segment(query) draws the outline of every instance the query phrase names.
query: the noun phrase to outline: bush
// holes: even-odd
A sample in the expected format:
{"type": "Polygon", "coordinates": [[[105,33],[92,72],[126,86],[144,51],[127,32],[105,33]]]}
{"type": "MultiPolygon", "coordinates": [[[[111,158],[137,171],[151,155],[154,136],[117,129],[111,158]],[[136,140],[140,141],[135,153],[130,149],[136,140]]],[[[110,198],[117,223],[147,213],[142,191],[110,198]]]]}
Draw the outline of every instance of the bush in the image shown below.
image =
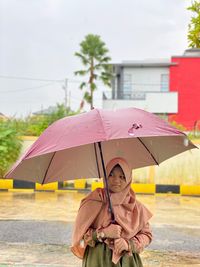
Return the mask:
{"type": "Polygon", "coordinates": [[[186,129],[182,124],[178,124],[176,121],[173,121],[169,122],[169,123],[176,128],[181,131],[186,131],[186,129]]]}
{"type": "Polygon", "coordinates": [[[3,176],[11,165],[12,164],[16,161],[19,156],[22,146],[22,142],[19,137],[20,133],[20,132],[17,131],[15,123],[11,120],[12,121],[0,121],[0,177],[4,177],[3,176]]]}
{"type": "Polygon", "coordinates": [[[69,107],[67,110],[63,104],[57,104],[55,110],[48,114],[42,114],[30,116],[27,118],[26,119],[26,128],[23,134],[25,135],[29,135],[38,136],[50,125],[55,121],[64,117],[74,115],[78,113],[71,110],[69,107]]]}

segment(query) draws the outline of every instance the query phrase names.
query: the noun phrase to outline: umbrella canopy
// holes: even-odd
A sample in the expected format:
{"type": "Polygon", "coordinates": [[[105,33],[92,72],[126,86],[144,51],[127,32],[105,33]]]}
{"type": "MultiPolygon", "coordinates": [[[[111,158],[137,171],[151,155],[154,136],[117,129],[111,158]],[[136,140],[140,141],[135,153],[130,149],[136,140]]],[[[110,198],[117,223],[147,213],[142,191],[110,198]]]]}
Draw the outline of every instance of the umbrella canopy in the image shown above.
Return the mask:
{"type": "Polygon", "coordinates": [[[197,147],[189,141],[184,133],[171,126],[154,114],[135,108],[129,108],[113,111],[94,109],[88,112],[64,118],[57,121],[48,127],[25,154],[21,157],[6,175],[7,178],[30,181],[44,184],[56,181],[62,181],[87,177],[102,177],[104,176],[98,143],[101,142],[101,146],[105,164],[111,159],[115,157],[122,157],[127,161],[132,169],[158,164],[169,158],[185,151],[197,147]]]}

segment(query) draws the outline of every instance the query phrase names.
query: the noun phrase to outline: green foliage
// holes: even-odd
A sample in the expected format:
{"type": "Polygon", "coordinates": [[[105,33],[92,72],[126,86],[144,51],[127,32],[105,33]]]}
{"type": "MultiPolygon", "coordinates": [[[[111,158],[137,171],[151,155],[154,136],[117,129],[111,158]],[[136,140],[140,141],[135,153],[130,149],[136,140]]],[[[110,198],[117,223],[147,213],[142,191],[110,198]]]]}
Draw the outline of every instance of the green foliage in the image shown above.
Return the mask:
{"type": "Polygon", "coordinates": [[[92,101],[91,96],[89,92],[85,92],[84,95],[84,99],[89,103],[93,102],[92,101]]]}
{"type": "Polygon", "coordinates": [[[12,121],[0,121],[0,177],[4,177],[3,176],[11,165],[13,163],[14,163],[19,156],[21,150],[22,144],[22,142],[19,137],[20,133],[18,131],[16,126],[17,124],[11,120],[12,121]]]}
{"type": "Polygon", "coordinates": [[[69,108],[66,109],[64,105],[65,104],[57,104],[57,106],[55,110],[48,114],[34,115],[26,119],[27,127],[23,134],[25,135],[29,135],[38,136],[50,125],[55,121],[64,117],[73,115],[79,113],[73,111],[69,108]]]}
{"type": "Polygon", "coordinates": [[[23,135],[34,136],[39,136],[49,125],[48,120],[48,116],[38,115],[34,115],[30,117],[29,117],[26,119],[27,123],[27,127],[23,134],[23,135]]]}
{"type": "Polygon", "coordinates": [[[200,48],[200,1],[198,0],[197,2],[196,0],[191,2],[193,3],[187,9],[191,11],[192,11],[193,15],[188,26],[188,35],[189,47],[196,48],[200,48]]]}
{"type": "Polygon", "coordinates": [[[185,131],[187,129],[181,124],[179,124],[175,121],[171,121],[170,124],[175,127],[179,130],[181,131],[185,131]]]}
{"type": "Polygon", "coordinates": [[[190,140],[193,140],[198,139],[199,141],[200,137],[200,131],[195,131],[197,132],[192,131],[187,134],[187,135],[190,140]]]}
{"type": "Polygon", "coordinates": [[[109,64],[111,58],[106,54],[109,52],[104,43],[98,35],[88,34],[85,38],[80,44],[80,52],[76,52],[75,54],[81,61],[81,62],[85,68],[84,70],[79,70],[75,72],[75,75],[84,76],[88,76],[88,82],[82,82],[79,89],[86,89],[86,92],[84,95],[84,100],[90,104],[91,110],[93,107],[93,91],[97,90],[97,86],[96,81],[99,80],[103,82],[106,86],[111,87],[112,72],[112,68],[109,64]],[[89,93],[87,90],[89,86],[89,93]]]}

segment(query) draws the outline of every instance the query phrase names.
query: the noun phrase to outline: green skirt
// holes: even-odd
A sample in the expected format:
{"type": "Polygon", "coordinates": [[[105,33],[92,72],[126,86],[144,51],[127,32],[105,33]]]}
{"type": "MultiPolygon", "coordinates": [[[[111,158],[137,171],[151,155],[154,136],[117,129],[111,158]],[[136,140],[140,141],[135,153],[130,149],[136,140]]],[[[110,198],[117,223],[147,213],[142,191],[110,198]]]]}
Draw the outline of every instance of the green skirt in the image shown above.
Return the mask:
{"type": "Polygon", "coordinates": [[[112,250],[104,243],[98,243],[94,246],[96,247],[87,246],[84,256],[82,266],[85,267],[143,267],[143,265],[140,257],[138,253],[133,253],[132,256],[125,255],[121,257],[121,258],[117,264],[112,263],[112,250]]]}

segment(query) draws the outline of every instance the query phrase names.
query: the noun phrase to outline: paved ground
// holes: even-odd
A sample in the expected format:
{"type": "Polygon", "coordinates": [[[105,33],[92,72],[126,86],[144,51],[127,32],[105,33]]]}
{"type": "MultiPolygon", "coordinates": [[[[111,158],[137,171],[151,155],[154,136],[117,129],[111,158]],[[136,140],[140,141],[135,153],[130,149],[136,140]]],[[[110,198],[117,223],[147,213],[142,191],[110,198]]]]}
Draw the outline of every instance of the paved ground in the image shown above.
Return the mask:
{"type": "MultiPolygon", "coordinates": [[[[73,224],[80,201],[84,194],[68,193],[49,193],[45,192],[29,193],[22,193],[0,192],[0,266],[58,266],[77,267],[81,266],[81,262],[69,252],[69,248],[71,233],[73,224]]],[[[154,236],[154,240],[150,246],[141,254],[145,267],[178,266],[190,266],[195,267],[200,265],[200,198],[174,196],[170,195],[160,196],[149,196],[137,195],[138,199],[142,202],[154,213],[154,217],[151,222],[154,236]]]]}
{"type": "MultiPolygon", "coordinates": [[[[72,232],[73,223],[54,221],[49,222],[47,221],[18,221],[0,221],[0,243],[18,243],[41,244],[48,244],[60,246],[67,245],[69,246],[72,232]]],[[[189,228],[191,227],[184,228],[171,225],[158,225],[156,224],[152,226],[153,230],[154,238],[153,242],[150,244],[149,249],[158,250],[156,249],[163,250],[185,251],[192,252],[200,252],[200,228],[189,228]]]]}

